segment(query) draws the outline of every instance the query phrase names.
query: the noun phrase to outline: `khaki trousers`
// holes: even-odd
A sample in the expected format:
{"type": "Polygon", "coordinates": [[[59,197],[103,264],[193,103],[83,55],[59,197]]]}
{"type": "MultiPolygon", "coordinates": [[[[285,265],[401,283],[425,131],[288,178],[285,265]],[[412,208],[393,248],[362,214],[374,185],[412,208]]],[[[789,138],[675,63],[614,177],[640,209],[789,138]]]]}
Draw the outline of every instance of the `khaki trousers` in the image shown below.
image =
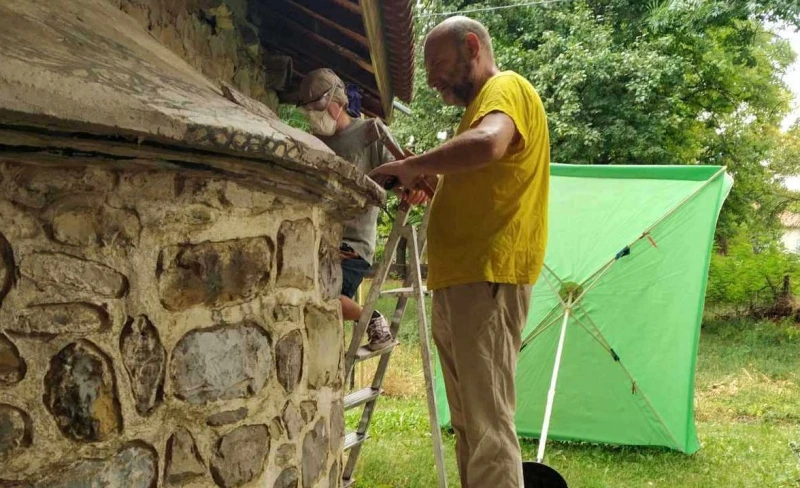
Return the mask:
{"type": "Polygon", "coordinates": [[[456,442],[457,461],[462,488],[519,488],[523,486],[520,448],[515,429],[514,415],[516,406],[515,375],[522,331],[527,317],[532,286],[481,282],[444,288],[433,291],[433,336],[439,353],[456,442]]]}

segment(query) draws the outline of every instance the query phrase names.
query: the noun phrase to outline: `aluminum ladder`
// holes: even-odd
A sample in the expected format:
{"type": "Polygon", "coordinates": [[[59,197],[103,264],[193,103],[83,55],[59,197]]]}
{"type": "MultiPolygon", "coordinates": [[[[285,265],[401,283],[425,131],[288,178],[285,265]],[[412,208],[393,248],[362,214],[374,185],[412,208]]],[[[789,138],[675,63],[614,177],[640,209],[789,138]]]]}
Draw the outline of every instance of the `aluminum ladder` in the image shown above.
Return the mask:
{"type": "Polygon", "coordinates": [[[387,240],[383,256],[369,290],[362,314],[353,331],[351,340],[345,356],[345,378],[350,378],[357,363],[378,357],[379,362],[371,385],[347,394],[344,400],[344,411],[364,407],[357,430],[345,434],[344,449],[349,453],[342,473],[343,487],[350,487],[354,482],[353,473],[363,445],[369,437],[368,430],[378,399],[383,392],[381,388],[393,350],[399,343],[396,339],[384,349],[372,351],[363,346],[367,326],[380,296],[398,297],[390,327],[392,336],[396,338],[409,298],[415,299],[427,401],[434,457],[438,480],[438,487],[443,488],[447,486],[441,431],[439,425],[434,392],[432,358],[428,330],[428,323],[424,299],[427,292],[422,282],[420,256],[424,250],[428,213],[425,212],[419,231],[408,220],[408,209],[402,205],[396,215],[394,226],[387,240]],[[402,288],[382,291],[390,269],[391,262],[401,238],[405,238],[409,251],[411,270],[407,272],[402,288]]]}

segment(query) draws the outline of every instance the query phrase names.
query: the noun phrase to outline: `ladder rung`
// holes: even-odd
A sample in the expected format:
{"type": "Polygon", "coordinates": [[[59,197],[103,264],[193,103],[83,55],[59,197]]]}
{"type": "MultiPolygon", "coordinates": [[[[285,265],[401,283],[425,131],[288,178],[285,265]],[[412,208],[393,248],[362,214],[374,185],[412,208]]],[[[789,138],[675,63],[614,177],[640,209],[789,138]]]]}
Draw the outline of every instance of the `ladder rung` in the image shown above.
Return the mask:
{"type": "Polygon", "coordinates": [[[345,437],[344,446],[344,450],[349,450],[357,445],[361,444],[369,438],[369,434],[360,434],[357,432],[350,432],[345,437]]]}
{"type": "Polygon", "coordinates": [[[356,354],[356,361],[358,362],[366,360],[376,356],[385,354],[391,351],[398,345],[399,345],[399,341],[395,341],[391,344],[377,351],[373,351],[364,346],[359,348],[356,354]]]}
{"type": "Polygon", "coordinates": [[[353,392],[345,396],[344,401],[344,409],[349,410],[375,399],[381,394],[382,390],[367,387],[353,392]]]}
{"type": "MultiPolygon", "coordinates": [[[[389,296],[408,297],[412,297],[416,295],[416,290],[412,287],[404,287],[395,289],[385,290],[381,292],[381,296],[389,296]]],[[[424,285],[422,289],[423,294],[429,293],[426,287],[424,285]]]]}

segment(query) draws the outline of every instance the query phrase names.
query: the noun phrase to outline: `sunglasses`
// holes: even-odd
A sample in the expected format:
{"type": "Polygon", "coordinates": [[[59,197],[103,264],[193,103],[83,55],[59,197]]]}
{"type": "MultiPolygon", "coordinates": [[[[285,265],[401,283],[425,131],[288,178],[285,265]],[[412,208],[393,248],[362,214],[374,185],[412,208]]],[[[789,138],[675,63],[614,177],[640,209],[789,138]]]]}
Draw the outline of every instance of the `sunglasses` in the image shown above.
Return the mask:
{"type": "Polygon", "coordinates": [[[320,97],[312,101],[303,104],[298,107],[301,112],[307,113],[313,111],[322,111],[326,110],[331,100],[331,96],[333,92],[333,88],[331,88],[320,96],[320,97]]]}

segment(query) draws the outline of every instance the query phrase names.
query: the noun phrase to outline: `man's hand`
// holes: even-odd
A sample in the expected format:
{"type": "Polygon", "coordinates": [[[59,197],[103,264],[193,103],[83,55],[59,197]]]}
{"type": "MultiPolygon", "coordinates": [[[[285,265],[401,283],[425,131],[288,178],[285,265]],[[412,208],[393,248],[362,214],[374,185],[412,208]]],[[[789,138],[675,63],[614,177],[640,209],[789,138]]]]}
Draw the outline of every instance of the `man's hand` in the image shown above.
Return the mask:
{"type": "Polygon", "coordinates": [[[398,178],[402,186],[406,188],[413,188],[414,181],[421,173],[415,161],[417,157],[408,157],[408,158],[396,161],[388,162],[371,171],[368,175],[381,185],[390,178],[389,177],[394,176],[398,178]]]}
{"type": "Polygon", "coordinates": [[[421,190],[414,190],[404,189],[397,191],[398,196],[402,201],[407,203],[410,205],[419,205],[427,203],[429,199],[427,193],[421,190]]]}
{"type": "Polygon", "coordinates": [[[355,251],[348,251],[340,249],[340,257],[342,260],[349,259],[356,259],[360,257],[355,251]]]}

